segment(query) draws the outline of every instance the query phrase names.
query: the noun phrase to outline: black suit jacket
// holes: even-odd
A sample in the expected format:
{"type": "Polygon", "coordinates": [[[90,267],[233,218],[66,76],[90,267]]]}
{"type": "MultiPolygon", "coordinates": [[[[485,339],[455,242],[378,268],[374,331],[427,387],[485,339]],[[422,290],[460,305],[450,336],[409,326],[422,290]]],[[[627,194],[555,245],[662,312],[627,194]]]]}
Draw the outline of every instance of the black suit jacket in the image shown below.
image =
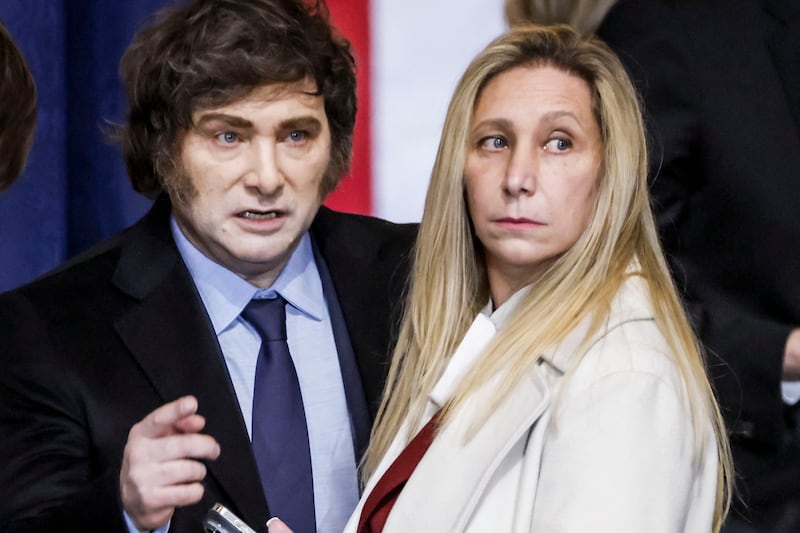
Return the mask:
{"type": "Polygon", "coordinates": [[[707,353],[710,371],[732,433],[736,466],[745,496],[752,504],[795,497],[800,493],[800,449],[787,442],[789,423],[779,391],[785,342],[792,328],[800,326],[800,42],[800,3],[795,0],[621,0],[609,13],[597,33],[619,53],[643,95],[647,127],[651,138],[651,185],[654,207],[667,255],[707,353]]]}
{"type": "MultiPolygon", "coordinates": [[[[209,463],[202,502],[176,511],[169,531],[199,533],[205,512],[219,500],[256,528],[263,525],[268,515],[248,437],[216,337],[195,286],[175,246],[168,226],[169,202],[162,198],[138,224],[42,279],[0,297],[0,457],[4,458],[0,473],[0,529],[11,531],[125,531],[118,486],[122,453],[130,427],[156,407],[185,394],[197,395],[200,413],[207,418],[206,431],[220,442],[222,453],[216,461],[209,463]]],[[[342,309],[370,413],[374,417],[384,382],[393,328],[400,306],[415,229],[367,217],[335,213],[323,207],[311,227],[312,240],[328,268],[342,309]]]]}

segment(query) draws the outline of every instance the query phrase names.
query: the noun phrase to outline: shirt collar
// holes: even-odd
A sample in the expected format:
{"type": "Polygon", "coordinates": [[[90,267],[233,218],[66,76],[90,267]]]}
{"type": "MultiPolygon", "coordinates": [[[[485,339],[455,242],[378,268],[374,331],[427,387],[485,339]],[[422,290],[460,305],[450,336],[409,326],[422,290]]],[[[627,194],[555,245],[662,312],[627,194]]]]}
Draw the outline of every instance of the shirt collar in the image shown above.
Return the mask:
{"type": "Polygon", "coordinates": [[[209,315],[216,335],[218,335],[231,326],[252,298],[271,298],[278,294],[285,299],[287,303],[312,319],[319,321],[323,319],[325,302],[320,278],[315,261],[310,237],[307,231],[301,238],[300,242],[276,280],[270,288],[260,289],[206,256],[187,239],[178,226],[173,216],[170,221],[171,231],[179,252],[191,275],[209,315]]]}
{"type": "Polygon", "coordinates": [[[467,374],[475,365],[483,354],[485,349],[496,334],[509,322],[520,302],[530,290],[530,286],[525,286],[512,295],[504,304],[492,312],[493,305],[491,299],[476,317],[449,361],[442,375],[429,394],[429,398],[435,405],[437,409],[444,405],[452,396],[467,374]]]}
{"type": "Polygon", "coordinates": [[[481,311],[481,313],[488,317],[494,324],[496,329],[499,330],[512,318],[514,312],[517,308],[524,297],[531,291],[531,285],[526,285],[517,291],[505,302],[498,308],[493,311],[493,303],[491,299],[481,311]]]}

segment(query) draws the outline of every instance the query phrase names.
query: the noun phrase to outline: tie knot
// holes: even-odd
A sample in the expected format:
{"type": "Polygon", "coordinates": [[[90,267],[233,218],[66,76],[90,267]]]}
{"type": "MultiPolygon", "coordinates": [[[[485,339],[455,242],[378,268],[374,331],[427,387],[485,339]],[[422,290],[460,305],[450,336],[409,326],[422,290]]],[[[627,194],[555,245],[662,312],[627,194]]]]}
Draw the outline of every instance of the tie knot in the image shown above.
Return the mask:
{"type": "Polygon", "coordinates": [[[255,299],[251,300],[242,312],[242,316],[254,327],[261,337],[263,341],[286,340],[285,309],[285,301],[282,297],[278,296],[276,298],[268,299],[255,299]]]}

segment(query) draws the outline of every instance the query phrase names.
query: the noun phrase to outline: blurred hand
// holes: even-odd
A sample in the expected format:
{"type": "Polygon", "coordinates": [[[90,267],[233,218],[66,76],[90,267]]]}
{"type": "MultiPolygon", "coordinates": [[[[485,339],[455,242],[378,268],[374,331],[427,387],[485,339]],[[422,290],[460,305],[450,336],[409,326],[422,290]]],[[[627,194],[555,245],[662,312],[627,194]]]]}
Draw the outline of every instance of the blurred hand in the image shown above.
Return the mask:
{"type": "Polygon", "coordinates": [[[268,533],[293,533],[291,529],[277,517],[274,517],[267,521],[268,533]]]}
{"type": "Polygon", "coordinates": [[[796,381],[800,380],[800,328],[795,328],[790,334],[787,340],[785,351],[783,369],[783,380],[788,381],[796,381]]]}
{"type": "Polygon", "coordinates": [[[205,425],[205,419],[197,413],[198,405],[195,396],[185,396],[154,410],[130,430],[124,452],[120,478],[120,487],[123,506],[125,511],[139,529],[149,531],[163,526],[171,519],[176,507],[197,503],[202,498],[204,491],[202,481],[206,474],[206,467],[199,459],[216,459],[220,453],[220,446],[213,437],[199,433],[205,425]]]}

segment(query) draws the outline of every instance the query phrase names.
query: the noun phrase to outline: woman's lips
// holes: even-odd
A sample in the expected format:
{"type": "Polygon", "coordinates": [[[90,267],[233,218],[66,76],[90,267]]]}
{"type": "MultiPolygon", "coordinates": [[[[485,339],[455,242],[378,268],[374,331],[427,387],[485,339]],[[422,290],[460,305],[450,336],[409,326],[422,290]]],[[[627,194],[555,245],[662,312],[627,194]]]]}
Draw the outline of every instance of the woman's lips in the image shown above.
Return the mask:
{"type": "Polygon", "coordinates": [[[525,217],[502,217],[493,221],[494,226],[507,231],[516,232],[520,232],[531,231],[546,225],[543,222],[525,217]]]}
{"type": "Polygon", "coordinates": [[[515,226],[540,226],[545,224],[539,221],[527,218],[504,217],[495,220],[495,223],[502,225],[515,226]]]}

